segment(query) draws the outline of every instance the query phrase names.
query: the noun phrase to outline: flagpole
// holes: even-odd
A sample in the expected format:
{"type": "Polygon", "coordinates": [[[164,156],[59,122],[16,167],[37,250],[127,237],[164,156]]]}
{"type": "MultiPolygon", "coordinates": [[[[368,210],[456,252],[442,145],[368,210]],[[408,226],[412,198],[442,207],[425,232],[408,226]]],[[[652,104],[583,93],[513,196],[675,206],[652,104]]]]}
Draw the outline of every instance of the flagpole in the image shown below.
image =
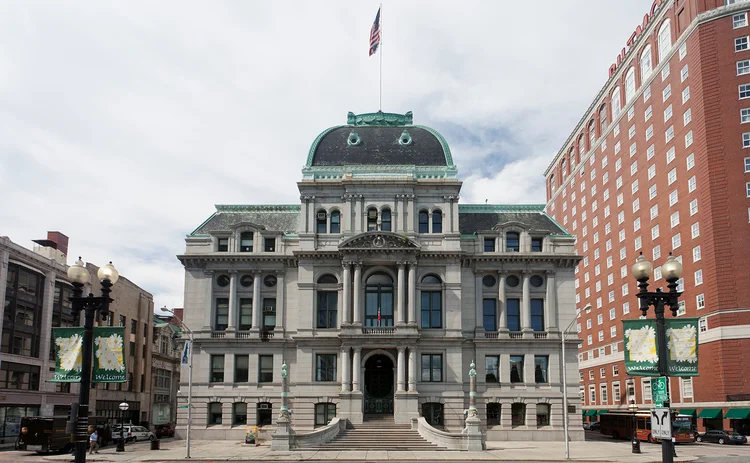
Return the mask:
{"type": "Polygon", "coordinates": [[[382,111],[382,67],[383,47],[382,42],[383,44],[383,23],[382,2],[379,7],[380,15],[380,40],[379,47],[381,52],[380,57],[380,62],[379,83],[379,111],[383,112],[382,111]]]}

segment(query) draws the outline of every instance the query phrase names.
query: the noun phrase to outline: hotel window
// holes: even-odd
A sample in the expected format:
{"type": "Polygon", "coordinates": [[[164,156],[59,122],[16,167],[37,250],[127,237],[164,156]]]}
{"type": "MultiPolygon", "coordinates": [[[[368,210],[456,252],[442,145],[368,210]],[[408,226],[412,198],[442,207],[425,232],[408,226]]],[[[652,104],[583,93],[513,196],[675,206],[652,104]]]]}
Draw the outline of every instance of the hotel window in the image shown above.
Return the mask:
{"type": "Polygon", "coordinates": [[[623,315],[629,314],[630,311],[630,307],[629,302],[625,302],[624,304],[623,302],[623,315]]]}
{"type": "Polygon", "coordinates": [[[617,159],[615,163],[615,171],[617,172],[621,169],[622,163],[620,159],[617,159]]]}
{"type": "Polygon", "coordinates": [[[634,175],[637,171],[637,160],[633,162],[630,167],[630,171],[631,175],[634,175]]]}
{"type": "Polygon", "coordinates": [[[620,211],[618,214],[618,224],[622,224],[624,221],[624,211],[620,211]]]}
{"type": "MultiPolygon", "coordinates": [[[[654,178],[656,174],[656,167],[655,165],[651,165],[648,169],[648,179],[650,180],[654,178]]],[[[652,187],[655,188],[655,185],[652,187]]]]}
{"type": "Polygon", "coordinates": [[[336,381],[336,354],[316,354],[316,382],[329,382],[336,381]]]}
{"type": "Polygon", "coordinates": [[[235,355],[234,383],[244,383],[248,382],[249,378],[248,372],[249,356],[247,355],[235,355]]]}
{"type": "Polygon", "coordinates": [[[689,86],[682,90],[682,104],[684,105],[690,98],[690,88],[689,86]]]}
{"type": "Polygon", "coordinates": [[[741,75],[750,74],[750,60],[740,60],[742,61],[737,61],[736,64],[737,76],[741,75]]]}
{"type": "MultiPolygon", "coordinates": [[[[608,256],[607,259],[607,268],[611,268],[613,265],[613,260],[612,256],[608,256]]],[[[611,240],[608,240],[609,244],[610,243],[609,247],[611,250],[611,240]]]]}
{"type": "Polygon", "coordinates": [[[615,297],[615,295],[614,291],[609,291],[608,296],[608,300],[609,302],[613,302],[615,297]]]}
{"type": "Polygon", "coordinates": [[[746,196],[749,197],[750,197],[750,182],[747,182],[746,185],[746,196]]]}
{"type": "Polygon", "coordinates": [[[659,237],[659,225],[657,224],[652,227],[651,232],[652,240],[653,240],[659,237]]]}
{"type": "Polygon", "coordinates": [[[696,296],[696,301],[697,309],[700,310],[705,308],[705,303],[704,294],[701,293],[696,296]]]}
{"type": "Polygon", "coordinates": [[[633,106],[631,106],[628,111],[627,116],[627,120],[629,121],[634,117],[635,111],[635,107],[633,106]]]}
{"type": "Polygon", "coordinates": [[[672,237],[672,248],[673,250],[679,248],[681,245],[681,237],[680,233],[678,233],[672,237]]]}
{"type": "Polygon", "coordinates": [[[611,338],[615,338],[617,335],[617,330],[616,326],[611,326],[610,329],[610,336],[611,338]]]}
{"type": "Polygon", "coordinates": [[[637,212],[639,210],[640,206],[639,198],[636,198],[633,202],[633,213],[637,212]]]}
{"type": "Polygon", "coordinates": [[[647,45],[641,54],[640,59],[641,81],[645,82],[652,72],[651,48],[650,45],[647,45]]]}
{"type": "Polygon", "coordinates": [[[683,82],[687,79],[688,75],[689,77],[688,64],[685,64],[681,70],[681,82],[683,82]]]}
{"type": "Polygon", "coordinates": [[[679,225],[680,222],[679,217],[679,211],[675,211],[672,215],[671,213],[670,220],[671,228],[673,228],[678,225],[679,225]]]}
{"type": "Polygon", "coordinates": [[[640,217],[639,217],[634,220],[634,232],[639,230],[641,227],[641,221],[640,217]]]}
{"type": "Polygon", "coordinates": [[[745,99],[750,98],[750,84],[742,84],[738,86],[739,92],[739,99],[745,99]]]}
{"type": "Polygon", "coordinates": [[[670,185],[676,181],[677,179],[677,177],[676,168],[674,168],[668,172],[668,184],[670,185]]]}
{"type": "Polygon", "coordinates": [[[693,248],[692,252],[693,258],[693,262],[696,262],[701,260],[701,250],[700,246],[697,246],[693,248]]]}
{"type": "MultiPolygon", "coordinates": [[[[619,189],[622,187],[623,181],[622,176],[618,176],[618,177],[616,180],[616,188],[619,189]]],[[[618,206],[622,204],[623,203],[619,203],[618,206]]]]}
{"type": "Polygon", "coordinates": [[[693,389],[692,378],[688,377],[689,378],[681,378],[682,393],[682,399],[689,399],[687,398],[693,399],[693,389]]]}
{"type": "Polygon", "coordinates": [[[698,201],[699,200],[695,199],[691,201],[689,205],[690,207],[690,214],[691,216],[695,215],[698,211],[698,201]]]}
{"type": "Polygon", "coordinates": [[[687,126],[688,123],[690,123],[692,118],[691,113],[691,108],[688,108],[683,114],[683,122],[684,126],[687,126]]]}
{"type": "Polygon", "coordinates": [[[669,205],[670,207],[677,203],[678,201],[678,192],[679,191],[675,190],[671,192],[669,196],[669,205]]]}
{"type": "Polygon", "coordinates": [[[592,321],[593,320],[589,319],[586,321],[587,329],[591,329],[592,327],[592,321]]]}
{"type": "Polygon", "coordinates": [[[670,25],[670,21],[666,20],[663,24],[659,30],[658,35],[658,43],[659,63],[665,60],[667,54],[672,47],[672,42],[670,25]]]}
{"type": "Polygon", "coordinates": [[[603,330],[599,330],[598,333],[598,341],[600,342],[604,341],[604,332],[603,330]]]}
{"type": "Polygon", "coordinates": [[[220,382],[224,382],[224,355],[210,355],[210,363],[211,369],[210,374],[210,378],[209,382],[213,383],[220,382]]]}
{"type": "Polygon", "coordinates": [[[737,14],[733,15],[733,27],[734,29],[747,26],[747,13],[739,13],[741,14],[737,14]]]}
{"type": "Polygon", "coordinates": [[[635,136],[635,127],[634,125],[630,127],[629,130],[628,134],[629,134],[628,138],[631,139],[635,136]]]}
{"type": "MultiPolygon", "coordinates": [[[[651,105],[648,105],[648,108],[646,108],[646,112],[642,115],[646,122],[647,121],[650,119],[651,119],[651,115],[652,115],[654,111],[651,109],[651,105]]],[[[645,132],[648,133],[648,131],[645,132]]]]}
{"type": "Polygon", "coordinates": [[[696,188],[697,183],[696,182],[696,178],[697,177],[693,176],[689,179],[688,184],[688,190],[689,192],[693,192],[696,188]]]}
{"type": "Polygon", "coordinates": [[[614,320],[616,317],[616,310],[613,308],[611,308],[609,312],[609,320],[614,320]]]}
{"type": "Polygon", "coordinates": [[[657,188],[656,183],[649,188],[649,199],[652,200],[656,197],[657,193],[657,188]]]}
{"type": "Polygon", "coordinates": [[[652,250],[652,258],[655,260],[659,258],[660,256],[660,245],[656,245],[652,250]]]}
{"type": "Polygon", "coordinates": [[[242,232],[240,239],[240,252],[253,252],[253,240],[254,232],[242,232]]]}
{"type": "Polygon", "coordinates": [[[664,111],[664,122],[667,122],[672,116],[672,105],[670,104],[664,111]]]}
{"type": "Polygon", "coordinates": [[[663,90],[663,101],[666,101],[671,95],[671,84],[667,84],[667,85],[663,90]]]}
{"type": "Polygon", "coordinates": [[[750,122],[750,108],[743,108],[745,109],[741,109],[741,123],[746,123],[750,122]]]}
{"type": "Polygon", "coordinates": [[[589,143],[590,147],[593,147],[596,139],[596,133],[595,124],[594,120],[591,120],[588,126],[589,138],[589,143]]]}
{"type": "Polygon", "coordinates": [[[596,389],[594,384],[590,384],[589,387],[589,404],[591,405],[595,405],[596,403],[596,389]]]}
{"type": "Polygon", "coordinates": [[[626,248],[624,247],[623,246],[620,250],[620,260],[624,260],[626,257],[626,248]]]}
{"type": "Polygon", "coordinates": [[[647,128],[645,133],[647,141],[651,139],[653,136],[653,124],[647,128]]]}
{"type": "Polygon", "coordinates": [[[614,146],[614,150],[615,154],[619,154],[619,153],[621,149],[621,144],[619,140],[618,142],[616,142],[614,146]]]}
{"type": "MultiPolygon", "coordinates": [[[[683,299],[683,301],[679,301],[678,304],[677,316],[685,315],[686,311],[685,302],[683,299]]],[[[678,291],[682,291],[684,290],[678,289],[678,291]]]]}
{"type": "MultiPolygon", "coordinates": [[[[677,287],[677,291],[682,292],[684,291],[684,278],[681,278],[676,281],[677,287]]],[[[677,258],[681,260],[681,256],[677,258]]]]}
{"type": "Polygon", "coordinates": [[[611,225],[612,224],[608,223],[606,224],[605,225],[605,234],[607,234],[611,233],[611,225]]]}
{"type": "Polygon", "coordinates": [[[650,86],[647,86],[643,94],[643,98],[644,104],[651,96],[651,90],[650,86]]]}
{"type": "Polygon", "coordinates": [[[627,296],[629,293],[629,288],[627,283],[624,283],[621,288],[622,296],[627,296]]]}
{"type": "Polygon", "coordinates": [[[630,157],[633,157],[636,153],[637,150],[636,143],[632,143],[634,144],[631,144],[629,149],[630,155],[630,157]]]}
{"type": "Polygon", "coordinates": [[[746,173],[750,173],[750,157],[746,157],[744,160],[744,172],[746,173]]]}
{"type": "Polygon", "coordinates": [[[634,68],[631,67],[627,72],[625,79],[625,92],[626,100],[625,98],[626,103],[631,101],[636,91],[635,74],[634,68]]]}
{"type": "Polygon", "coordinates": [[[666,130],[665,135],[665,142],[668,143],[674,138],[674,130],[673,126],[671,126],[666,130]]]}
{"type": "Polygon", "coordinates": [[[606,105],[602,105],[600,108],[599,113],[600,125],[602,133],[603,134],[607,126],[607,110],[606,105]]]}
{"type": "MultiPolygon", "coordinates": [[[[619,87],[615,87],[614,91],[612,92],[611,99],[611,103],[613,114],[613,119],[616,119],[620,113],[622,108],[621,109],[620,91],[619,87]]],[[[619,133],[619,125],[615,128],[619,133]]]]}
{"type": "Polygon", "coordinates": [[[742,136],[742,142],[743,148],[747,148],[750,147],[750,133],[743,133],[742,136]]]}
{"type": "Polygon", "coordinates": [[[734,39],[735,47],[735,52],[738,52],[748,50],[749,46],[748,41],[748,36],[743,36],[745,37],[738,37],[734,39]]]}
{"type": "Polygon", "coordinates": [[[649,160],[653,158],[655,154],[655,151],[654,146],[652,143],[647,149],[647,160],[649,160]]]}
{"type": "Polygon", "coordinates": [[[658,204],[654,204],[650,209],[650,219],[652,220],[656,217],[658,216],[658,204]]]}
{"type": "Polygon", "coordinates": [[[670,65],[671,64],[667,63],[662,70],[661,75],[661,79],[663,83],[670,74],[670,65]]]}
{"type": "Polygon", "coordinates": [[[694,272],[695,287],[696,286],[701,285],[703,282],[702,269],[700,269],[694,272]]]}
{"type": "Polygon", "coordinates": [[[600,314],[596,316],[596,324],[598,325],[602,325],[600,324],[604,323],[604,317],[601,315],[603,314],[600,314]]]}
{"type": "Polygon", "coordinates": [[[634,244],[636,252],[637,251],[641,249],[642,245],[642,240],[640,236],[636,238],[634,244]]]}
{"type": "Polygon", "coordinates": [[[699,223],[697,222],[691,225],[691,238],[694,239],[700,236],[699,223]]]}
{"type": "Polygon", "coordinates": [[[628,268],[630,268],[626,265],[623,265],[620,270],[620,272],[621,278],[625,278],[628,274],[628,268]]]}
{"type": "Polygon", "coordinates": [[[667,164],[671,163],[675,158],[675,154],[676,152],[674,147],[672,147],[667,151],[666,155],[667,159],[667,164]]]}

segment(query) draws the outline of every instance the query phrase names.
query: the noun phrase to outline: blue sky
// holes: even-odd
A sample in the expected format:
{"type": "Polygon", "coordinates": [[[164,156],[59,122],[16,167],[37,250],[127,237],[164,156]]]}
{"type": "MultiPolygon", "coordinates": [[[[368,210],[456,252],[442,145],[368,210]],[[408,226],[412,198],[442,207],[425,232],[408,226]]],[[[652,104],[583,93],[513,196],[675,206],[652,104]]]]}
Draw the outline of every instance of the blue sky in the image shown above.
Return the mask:
{"type": "MultiPolygon", "coordinates": [[[[70,263],[76,255],[99,265],[112,260],[121,273],[155,295],[155,306],[181,307],[184,273],[175,256],[184,251],[184,237],[214,211],[213,204],[298,203],[296,185],[311,142],[326,127],[345,123],[347,111],[370,112],[378,110],[378,56],[367,57],[369,30],[379,3],[375,1],[216,1],[50,2],[19,0],[0,3],[0,218],[0,233],[29,248],[50,229],[70,235],[70,263]]],[[[447,138],[464,184],[461,202],[544,203],[544,170],[606,80],[608,68],[650,6],[652,0],[503,2],[384,1],[383,15],[383,111],[402,113],[413,110],[415,123],[434,127],[447,138]]]]}

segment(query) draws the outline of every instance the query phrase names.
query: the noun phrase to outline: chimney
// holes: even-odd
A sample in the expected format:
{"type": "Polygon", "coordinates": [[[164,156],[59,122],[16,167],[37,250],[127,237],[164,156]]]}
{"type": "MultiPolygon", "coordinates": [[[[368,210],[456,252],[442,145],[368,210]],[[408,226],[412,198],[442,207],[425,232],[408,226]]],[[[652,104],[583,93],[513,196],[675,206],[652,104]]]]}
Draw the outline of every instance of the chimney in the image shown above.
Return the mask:
{"type": "Polygon", "coordinates": [[[36,253],[53,260],[63,265],[67,265],[67,258],[69,239],[65,234],[57,231],[47,231],[47,239],[32,240],[38,245],[33,248],[36,253]]]}

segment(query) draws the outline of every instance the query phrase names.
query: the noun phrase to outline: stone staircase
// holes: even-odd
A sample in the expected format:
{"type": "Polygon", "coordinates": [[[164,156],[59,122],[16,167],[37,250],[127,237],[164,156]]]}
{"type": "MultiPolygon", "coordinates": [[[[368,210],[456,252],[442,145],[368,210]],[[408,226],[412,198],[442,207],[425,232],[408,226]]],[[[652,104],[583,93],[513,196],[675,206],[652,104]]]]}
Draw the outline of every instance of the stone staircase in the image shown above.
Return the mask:
{"type": "Polygon", "coordinates": [[[352,451],[361,450],[422,451],[428,451],[445,450],[435,445],[430,443],[423,439],[416,430],[412,430],[410,424],[395,424],[393,415],[365,415],[364,422],[356,425],[348,424],[347,429],[340,431],[338,435],[328,443],[312,447],[313,449],[326,450],[352,451]]]}

